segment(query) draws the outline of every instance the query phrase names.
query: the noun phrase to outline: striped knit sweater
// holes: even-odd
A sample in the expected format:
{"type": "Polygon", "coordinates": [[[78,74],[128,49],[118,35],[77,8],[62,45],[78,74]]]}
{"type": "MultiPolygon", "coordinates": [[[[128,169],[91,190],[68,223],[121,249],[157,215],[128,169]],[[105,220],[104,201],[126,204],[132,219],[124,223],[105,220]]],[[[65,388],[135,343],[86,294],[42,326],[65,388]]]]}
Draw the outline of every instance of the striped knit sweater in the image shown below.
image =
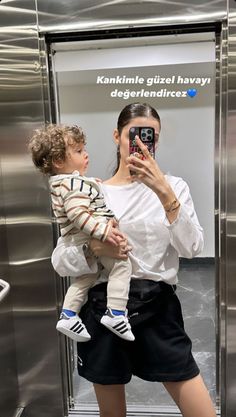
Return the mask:
{"type": "Polygon", "coordinates": [[[75,234],[81,231],[90,237],[96,238],[103,241],[107,238],[108,226],[107,222],[102,222],[97,219],[100,216],[104,217],[108,220],[114,217],[114,213],[106,207],[103,195],[100,189],[98,182],[93,178],[91,178],[80,176],[78,171],[75,171],[71,174],[64,174],[52,176],[50,177],[49,182],[51,194],[52,206],[56,219],[60,226],[61,233],[62,237],[71,234],[75,234]]]}

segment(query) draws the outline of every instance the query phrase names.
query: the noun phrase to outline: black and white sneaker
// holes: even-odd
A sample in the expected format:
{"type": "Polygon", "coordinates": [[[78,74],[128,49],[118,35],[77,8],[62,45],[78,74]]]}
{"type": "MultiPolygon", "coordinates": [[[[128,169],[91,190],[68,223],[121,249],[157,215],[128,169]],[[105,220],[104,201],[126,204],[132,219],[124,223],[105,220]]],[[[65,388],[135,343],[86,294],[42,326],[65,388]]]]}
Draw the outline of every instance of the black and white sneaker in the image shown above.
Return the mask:
{"type": "Polygon", "coordinates": [[[84,342],[88,341],[92,338],[91,337],[82,321],[78,315],[72,316],[74,317],[68,317],[63,311],[60,316],[60,318],[56,326],[56,329],[60,332],[77,342],[84,342]]]}
{"type": "Polygon", "coordinates": [[[102,324],[114,333],[123,339],[130,341],[134,341],[136,339],[135,338],[131,330],[131,327],[127,317],[127,310],[125,315],[113,315],[111,310],[112,309],[108,308],[103,316],[102,315],[101,322],[102,324]]]}

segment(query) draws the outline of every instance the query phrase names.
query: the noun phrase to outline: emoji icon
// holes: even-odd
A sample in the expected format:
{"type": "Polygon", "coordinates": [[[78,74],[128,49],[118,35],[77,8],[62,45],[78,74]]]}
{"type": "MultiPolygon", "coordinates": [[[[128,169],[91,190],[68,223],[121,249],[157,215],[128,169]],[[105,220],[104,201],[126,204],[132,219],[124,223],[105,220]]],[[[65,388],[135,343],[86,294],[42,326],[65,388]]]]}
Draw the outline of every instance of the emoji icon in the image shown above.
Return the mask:
{"type": "Polygon", "coordinates": [[[188,96],[191,98],[195,97],[197,93],[197,90],[195,89],[188,89],[187,92],[188,96]]]}

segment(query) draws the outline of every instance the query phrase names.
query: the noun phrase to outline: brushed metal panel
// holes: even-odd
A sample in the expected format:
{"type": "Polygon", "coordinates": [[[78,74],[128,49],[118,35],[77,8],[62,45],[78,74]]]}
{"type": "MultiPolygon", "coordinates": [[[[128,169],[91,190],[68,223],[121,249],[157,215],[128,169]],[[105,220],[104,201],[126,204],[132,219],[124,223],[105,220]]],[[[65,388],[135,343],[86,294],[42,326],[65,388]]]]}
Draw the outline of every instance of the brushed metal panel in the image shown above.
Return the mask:
{"type": "Polygon", "coordinates": [[[46,180],[36,172],[27,151],[27,141],[33,129],[44,124],[44,108],[39,58],[39,42],[37,28],[37,16],[34,0],[26,1],[1,1],[0,6],[0,87],[1,91],[0,106],[0,116],[1,130],[0,149],[3,177],[3,190],[5,198],[6,225],[11,291],[13,306],[19,388],[19,398],[18,407],[24,408],[24,417],[61,417],[65,415],[61,378],[59,339],[55,329],[57,317],[57,299],[55,285],[55,277],[50,262],[50,257],[53,247],[50,203],[46,180]]]}
{"type": "MultiPolygon", "coordinates": [[[[16,355],[14,335],[13,319],[11,298],[11,294],[9,292],[5,298],[1,300],[0,305],[0,385],[0,415],[6,417],[12,417],[18,405],[18,385],[17,376],[16,355]]],[[[3,194],[2,183],[1,162],[0,165],[0,196],[1,194],[0,203],[0,278],[9,281],[8,258],[7,244],[6,227],[4,203],[3,194]]]]}
{"type": "Polygon", "coordinates": [[[226,390],[225,415],[231,417],[236,416],[236,339],[235,335],[236,321],[236,255],[236,165],[236,16],[236,12],[235,1],[229,0],[229,7],[228,60],[228,106],[227,129],[227,177],[226,200],[227,207],[226,218],[226,276],[227,280],[226,289],[226,297],[227,301],[226,310],[226,321],[227,325],[226,332],[226,352],[227,356],[226,369],[226,390]]]}
{"type": "Polygon", "coordinates": [[[218,289],[219,291],[216,295],[219,307],[217,319],[218,328],[219,332],[217,342],[217,348],[220,364],[218,385],[219,389],[219,397],[218,402],[221,409],[221,416],[225,417],[226,407],[226,383],[225,385],[227,356],[226,353],[226,330],[227,326],[226,317],[226,255],[226,247],[225,243],[226,231],[226,187],[227,183],[226,170],[227,155],[226,142],[227,112],[227,47],[228,27],[225,21],[222,27],[222,32],[220,36],[220,41],[217,47],[216,52],[217,62],[221,62],[221,66],[216,66],[217,83],[216,96],[217,107],[216,120],[217,123],[216,130],[219,134],[216,144],[215,155],[215,167],[219,166],[219,184],[216,184],[218,191],[216,191],[216,209],[215,213],[216,225],[216,244],[219,248],[219,259],[217,259],[217,277],[219,284],[218,289]]]}
{"type": "Polygon", "coordinates": [[[0,288],[1,286],[0,295],[0,302],[2,302],[6,297],[9,292],[10,288],[10,286],[8,282],[2,279],[0,279],[0,288]]]}
{"type": "Polygon", "coordinates": [[[226,17],[226,0],[221,0],[207,1],[201,0],[196,2],[188,0],[175,0],[171,1],[159,0],[140,0],[136,1],[128,0],[113,0],[109,1],[103,0],[69,0],[65,2],[58,1],[38,0],[39,22],[39,27],[41,32],[66,32],[66,31],[116,28],[135,27],[139,26],[170,25],[219,21],[226,17]]]}

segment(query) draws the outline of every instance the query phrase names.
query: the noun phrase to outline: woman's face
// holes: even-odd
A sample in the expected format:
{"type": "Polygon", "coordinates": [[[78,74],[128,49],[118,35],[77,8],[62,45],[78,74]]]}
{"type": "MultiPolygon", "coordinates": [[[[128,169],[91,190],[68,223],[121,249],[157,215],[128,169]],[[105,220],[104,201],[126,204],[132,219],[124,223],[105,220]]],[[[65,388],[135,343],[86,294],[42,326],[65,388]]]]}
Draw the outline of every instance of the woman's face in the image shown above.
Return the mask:
{"type": "Polygon", "coordinates": [[[116,130],[114,135],[116,143],[120,146],[120,158],[121,158],[120,162],[125,162],[126,164],[126,160],[129,155],[129,131],[131,127],[139,126],[140,127],[150,127],[154,128],[155,134],[155,138],[156,146],[158,141],[160,132],[160,124],[155,118],[151,117],[139,117],[132,119],[129,124],[126,125],[122,130],[120,135],[116,130]]]}

